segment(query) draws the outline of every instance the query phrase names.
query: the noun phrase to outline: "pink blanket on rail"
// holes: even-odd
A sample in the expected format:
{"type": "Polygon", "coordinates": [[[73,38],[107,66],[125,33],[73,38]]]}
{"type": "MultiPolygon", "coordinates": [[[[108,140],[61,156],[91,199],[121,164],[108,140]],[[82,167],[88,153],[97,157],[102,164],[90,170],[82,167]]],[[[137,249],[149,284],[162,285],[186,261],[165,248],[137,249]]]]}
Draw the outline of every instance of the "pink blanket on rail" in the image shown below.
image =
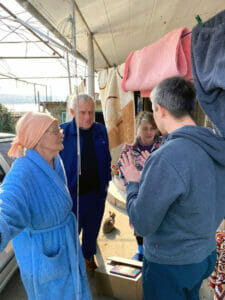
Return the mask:
{"type": "Polygon", "coordinates": [[[166,35],[155,43],[137,51],[131,52],[126,60],[123,79],[121,85],[122,91],[141,91],[141,95],[144,97],[149,97],[150,91],[162,80],[168,77],[179,75],[183,76],[187,79],[192,78],[191,63],[191,35],[189,29],[185,27],[176,29],[166,35]]]}

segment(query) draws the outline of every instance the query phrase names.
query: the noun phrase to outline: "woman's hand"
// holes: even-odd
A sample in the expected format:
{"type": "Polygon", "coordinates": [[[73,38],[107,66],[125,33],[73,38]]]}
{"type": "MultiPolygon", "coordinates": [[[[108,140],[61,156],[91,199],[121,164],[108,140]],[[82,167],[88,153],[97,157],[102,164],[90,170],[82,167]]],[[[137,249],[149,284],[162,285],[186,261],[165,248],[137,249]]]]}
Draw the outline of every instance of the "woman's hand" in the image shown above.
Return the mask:
{"type": "Polygon", "coordinates": [[[142,151],[141,154],[145,162],[147,159],[150,155],[149,151],[145,150],[146,151],[142,151]]]}
{"type": "Polygon", "coordinates": [[[144,167],[144,165],[147,159],[150,155],[149,151],[146,150],[141,152],[142,163],[142,167],[144,167]]]}
{"type": "Polygon", "coordinates": [[[121,164],[121,169],[125,178],[126,182],[131,182],[131,181],[135,182],[139,182],[142,172],[137,170],[136,166],[135,165],[130,152],[128,152],[123,154],[122,153],[121,164]]]}
{"type": "Polygon", "coordinates": [[[141,156],[139,158],[139,162],[141,165],[143,169],[145,163],[147,159],[150,155],[150,153],[146,150],[141,152],[141,156]]]}

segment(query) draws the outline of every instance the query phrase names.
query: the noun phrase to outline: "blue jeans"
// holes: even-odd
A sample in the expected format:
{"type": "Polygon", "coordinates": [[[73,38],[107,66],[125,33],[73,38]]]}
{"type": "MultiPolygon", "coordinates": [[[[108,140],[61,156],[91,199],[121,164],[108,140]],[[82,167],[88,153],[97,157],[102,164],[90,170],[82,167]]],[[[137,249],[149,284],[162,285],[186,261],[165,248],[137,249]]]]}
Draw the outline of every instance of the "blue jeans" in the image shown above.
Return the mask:
{"type": "Polygon", "coordinates": [[[179,265],[174,265],[158,264],[149,262],[145,257],[143,263],[143,290],[144,300],[199,300],[199,290],[201,286],[203,280],[210,276],[211,273],[213,272],[216,261],[216,249],[205,259],[200,263],[195,264],[179,265]]]}

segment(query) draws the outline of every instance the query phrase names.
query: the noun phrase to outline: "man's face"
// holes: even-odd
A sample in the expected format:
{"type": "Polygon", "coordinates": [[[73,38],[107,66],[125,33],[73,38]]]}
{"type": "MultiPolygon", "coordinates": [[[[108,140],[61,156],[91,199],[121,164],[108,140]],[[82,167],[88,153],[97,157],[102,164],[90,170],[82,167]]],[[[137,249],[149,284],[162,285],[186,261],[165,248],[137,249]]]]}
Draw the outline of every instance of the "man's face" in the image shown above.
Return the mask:
{"type": "MultiPolygon", "coordinates": [[[[94,121],[95,113],[95,106],[93,101],[83,101],[82,98],[79,102],[78,112],[79,114],[79,127],[80,127],[84,129],[89,129],[92,125],[94,121]]],[[[76,117],[76,115],[73,116],[76,117]]]]}

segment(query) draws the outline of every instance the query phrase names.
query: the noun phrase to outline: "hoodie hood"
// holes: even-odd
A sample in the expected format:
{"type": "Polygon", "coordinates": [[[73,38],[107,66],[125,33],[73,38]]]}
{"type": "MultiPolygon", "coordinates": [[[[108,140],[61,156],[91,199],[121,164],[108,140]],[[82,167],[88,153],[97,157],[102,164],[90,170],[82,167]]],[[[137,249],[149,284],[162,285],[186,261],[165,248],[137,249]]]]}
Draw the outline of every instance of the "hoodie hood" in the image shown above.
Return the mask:
{"type": "Polygon", "coordinates": [[[219,136],[213,133],[212,129],[210,128],[201,127],[197,126],[185,126],[176,130],[171,133],[166,137],[165,142],[178,138],[183,138],[188,139],[197,144],[208,153],[209,156],[220,165],[225,166],[225,138],[219,136]]]}

